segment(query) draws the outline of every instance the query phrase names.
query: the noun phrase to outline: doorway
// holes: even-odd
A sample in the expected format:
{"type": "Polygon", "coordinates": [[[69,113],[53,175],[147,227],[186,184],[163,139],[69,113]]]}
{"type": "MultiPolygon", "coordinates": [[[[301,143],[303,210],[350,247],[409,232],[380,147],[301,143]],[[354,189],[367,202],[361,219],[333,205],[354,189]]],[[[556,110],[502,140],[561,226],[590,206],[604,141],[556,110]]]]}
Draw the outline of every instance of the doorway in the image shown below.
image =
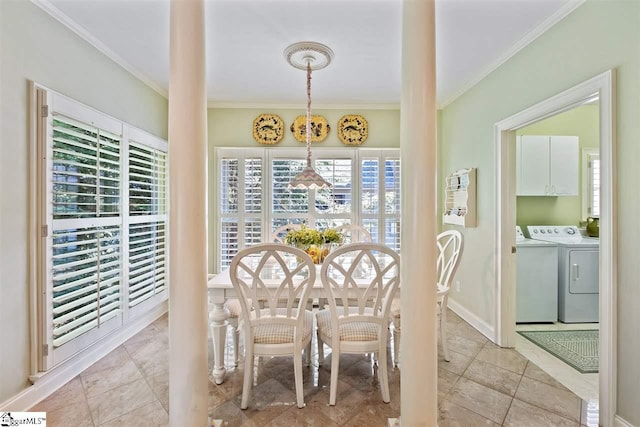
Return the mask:
{"type": "Polygon", "coordinates": [[[495,124],[496,146],[496,181],[495,232],[497,285],[496,340],[502,347],[514,347],[516,342],[516,303],[515,277],[516,267],[515,244],[516,208],[515,170],[516,130],[576,107],[595,95],[599,96],[600,108],[599,114],[600,144],[599,150],[601,171],[599,285],[600,327],[600,352],[599,400],[600,423],[604,426],[612,426],[615,413],[616,391],[616,302],[615,239],[616,233],[615,210],[616,191],[614,178],[615,164],[615,121],[614,112],[615,76],[612,69],[539,103],[500,122],[495,124]]]}

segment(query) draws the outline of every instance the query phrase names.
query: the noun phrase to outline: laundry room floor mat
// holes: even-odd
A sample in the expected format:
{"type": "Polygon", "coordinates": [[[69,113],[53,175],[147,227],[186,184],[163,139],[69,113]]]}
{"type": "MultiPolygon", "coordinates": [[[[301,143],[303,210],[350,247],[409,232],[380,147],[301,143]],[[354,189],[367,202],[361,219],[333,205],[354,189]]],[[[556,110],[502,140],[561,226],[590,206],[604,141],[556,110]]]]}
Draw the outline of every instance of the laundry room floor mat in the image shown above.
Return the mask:
{"type": "Polygon", "coordinates": [[[582,373],[598,373],[599,361],[598,351],[599,345],[599,330],[559,330],[557,331],[518,331],[519,334],[582,373]]]}

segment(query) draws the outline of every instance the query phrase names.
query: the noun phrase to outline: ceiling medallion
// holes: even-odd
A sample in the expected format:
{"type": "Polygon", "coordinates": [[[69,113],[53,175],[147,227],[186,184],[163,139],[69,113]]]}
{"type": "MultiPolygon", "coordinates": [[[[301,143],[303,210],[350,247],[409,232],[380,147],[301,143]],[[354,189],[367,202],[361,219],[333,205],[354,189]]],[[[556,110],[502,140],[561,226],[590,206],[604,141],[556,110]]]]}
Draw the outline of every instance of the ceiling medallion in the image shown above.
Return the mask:
{"type": "MultiPolygon", "coordinates": [[[[289,46],[284,50],[284,55],[288,63],[297,69],[306,70],[306,87],[307,101],[304,132],[304,136],[307,152],[306,167],[291,180],[288,185],[288,189],[305,189],[309,190],[330,188],[331,184],[315,171],[313,167],[311,145],[312,137],[312,133],[316,134],[320,137],[324,134],[320,141],[324,139],[329,130],[329,126],[325,119],[323,126],[320,126],[319,116],[316,116],[316,128],[312,131],[311,98],[311,78],[312,70],[318,70],[327,66],[331,61],[333,57],[333,51],[328,47],[319,43],[311,42],[299,42],[289,46]]],[[[294,121],[293,129],[296,136],[299,125],[297,128],[294,121]]]]}
{"type": "Polygon", "coordinates": [[[339,139],[346,145],[360,145],[368,138],[368,122],[362,115],[344,115],[339,120],[337,126],[337,131],[339,139]]]}
{"type": "Polygon", "coordinates": [[[272,114],[260,114],[253,122],[253,136],[256,141],[261,144],[273,145],[281,141],[284,135],[284,124],[282,120],[278,115],[272,114]]]}
{"type": "Polygon", "coordinates": [[[332,61],[334,54],[332,50],[327,46],[323,44],[315,42],[306,41],[304,42],[297,42],[287,47],[284,51],[285,58],[289,64],[298,69],[306,71],[308,63],[310,66],[312,71],[320,70],[328,66],[332,61]]]}
{"type": "MultiPolygon", "coordinates": [[[[315,143],[324,141],[328,135],[330,130],[330,126],[327,121],[326,118],[320,115],[311,115],[311,142],[315,143]]],[[[293,135],[296,140],[303,143],[306,142],[306,117],[302,115],[296,117],[295,121],[291,124],[290,129],[293,135]]]]}

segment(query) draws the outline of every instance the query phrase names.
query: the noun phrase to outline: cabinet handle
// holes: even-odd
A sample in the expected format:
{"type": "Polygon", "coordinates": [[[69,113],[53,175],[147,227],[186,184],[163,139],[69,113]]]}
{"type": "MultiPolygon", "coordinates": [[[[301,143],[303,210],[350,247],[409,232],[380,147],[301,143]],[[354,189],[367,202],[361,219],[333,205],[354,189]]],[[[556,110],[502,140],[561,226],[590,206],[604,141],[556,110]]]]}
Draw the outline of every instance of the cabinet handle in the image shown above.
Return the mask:
{"type": "Polygon", "coordinates": [[[578,281],[579,279],[579,264],[574,264],[572,265],[574,272],[574,281],[578,281]]]}
{"type": "Polygon", "coordinates": [[[551,186],[552,190],[551,189],[552,193],[552,194],[556,194],[556,192],[555,185],[553,185],[551,186]]]}
{"type": "Polygon", "coordinates": [[[544,189],[545,194],[549,194],[549,185],[545,185],[545,191],[544,189]]]}

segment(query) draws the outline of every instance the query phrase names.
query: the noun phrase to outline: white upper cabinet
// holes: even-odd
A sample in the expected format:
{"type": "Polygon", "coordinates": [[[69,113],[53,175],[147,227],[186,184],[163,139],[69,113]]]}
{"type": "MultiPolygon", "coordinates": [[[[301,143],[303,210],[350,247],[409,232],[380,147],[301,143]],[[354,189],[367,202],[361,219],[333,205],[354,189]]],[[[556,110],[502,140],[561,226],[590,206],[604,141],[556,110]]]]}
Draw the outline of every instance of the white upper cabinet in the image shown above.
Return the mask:
{"type": "Polygon", "coordinates": [[[516,154],[516,194],[523,196],[578,196],[578,180],[579,142],[577,136],[555,136],[523,135],[517,137],[516,154]]]}

